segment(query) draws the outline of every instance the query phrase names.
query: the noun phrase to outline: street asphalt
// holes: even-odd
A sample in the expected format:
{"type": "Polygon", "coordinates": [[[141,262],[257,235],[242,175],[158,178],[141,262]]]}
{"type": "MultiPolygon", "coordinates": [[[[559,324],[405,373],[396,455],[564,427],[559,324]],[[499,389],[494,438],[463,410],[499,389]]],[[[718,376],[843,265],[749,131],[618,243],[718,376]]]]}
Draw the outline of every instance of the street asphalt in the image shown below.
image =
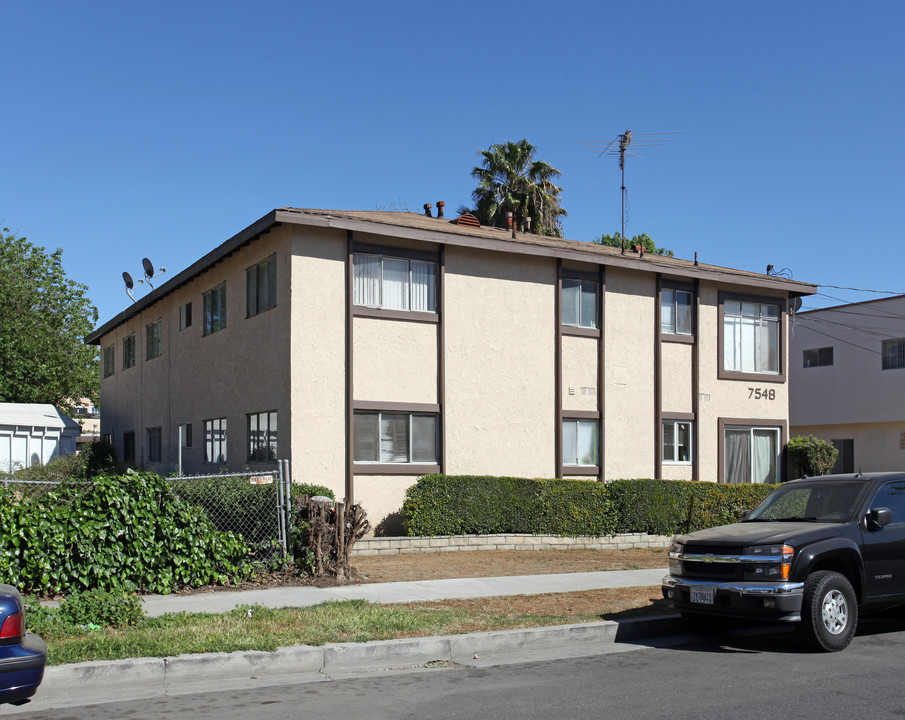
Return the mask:
{"type": "MultiPolygon", "coordinates": [[[[607,621],[537,628],[368,642],[286,647],[273,652],[249,652],[194,654],[163,658],[138,658],[47,667],[43,683],[32,702],[20,708],[4,707],[5,712],[28,712],[96,702],[201,692],[206,688],[269,686],[286,682],[328,680],[360,673],[457,665],[472,667],[613,652],[617,644],[678,633],[680,626],[675,615],[618,622],[607,621]]],[[[183,595],[156,595],[144,597],[145,613],[151,617],[172,613],[222,613],[241,605],[259,605],[273,608],[310,606],[329,601],[362,600],[383,604],[447,599],[570,592],[584,590],[659,585],[667,569],[634,570],[362,584],[325,588],[302,586],[243,591],[216,591],[183,595]]]]}

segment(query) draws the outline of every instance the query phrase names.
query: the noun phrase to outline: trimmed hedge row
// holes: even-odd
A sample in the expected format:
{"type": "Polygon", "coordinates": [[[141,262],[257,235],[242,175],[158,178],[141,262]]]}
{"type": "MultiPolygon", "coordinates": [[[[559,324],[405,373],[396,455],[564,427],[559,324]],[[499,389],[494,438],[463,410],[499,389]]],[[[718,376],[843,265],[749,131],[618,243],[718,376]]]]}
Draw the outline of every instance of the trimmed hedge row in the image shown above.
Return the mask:
{"type": "Polygon", "coordinates": [[[608,536],[623,533],[643,532],[661,535],[671,535],[738,521],[745,509],[753,509],[776,485],[725,485],[713,483],[646,479],[614,481],[606,484],[581,480],[560,480],[483,476],[425,475],[407,491],[402,513],[405,532],[411,536],[511,533],[547,534],[565,536],[608,536]]]}
{"type": "Polygon", "coordinates": [[[613,521],[610,499],[605,485],[579,480],[549,480],[506,477],[425,475],[407,491],[402,513],[405,530],[410,536],[441,535],[486,534],[510,532],[569,536],[610,534],[613,521]]]}

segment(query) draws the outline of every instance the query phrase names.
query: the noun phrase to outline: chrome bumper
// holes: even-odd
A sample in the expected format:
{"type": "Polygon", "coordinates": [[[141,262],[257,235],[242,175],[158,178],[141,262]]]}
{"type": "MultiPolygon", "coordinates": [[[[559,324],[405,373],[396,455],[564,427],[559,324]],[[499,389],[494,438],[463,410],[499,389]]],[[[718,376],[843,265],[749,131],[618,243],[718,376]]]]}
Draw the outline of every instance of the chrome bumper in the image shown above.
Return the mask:
{"type": "Polygon", "coordinates": [[[750,596],[754,596],[803,595],[804,582],[785,582],[771,583],[767,582],[745,583],[717,581],[694,580],[668,575],[663,578],[662,582],[663,588],[715,587],[719,590],[724,590],[750,596]]]}

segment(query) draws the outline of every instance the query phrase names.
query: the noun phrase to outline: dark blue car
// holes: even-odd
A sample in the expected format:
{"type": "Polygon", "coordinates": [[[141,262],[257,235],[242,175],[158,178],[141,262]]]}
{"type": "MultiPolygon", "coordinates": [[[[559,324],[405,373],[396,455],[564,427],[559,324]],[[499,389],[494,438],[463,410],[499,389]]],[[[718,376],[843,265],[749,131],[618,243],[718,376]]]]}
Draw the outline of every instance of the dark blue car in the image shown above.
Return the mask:
{"type": "Polygon", "coordinates": [[[25,629],[23,598],[15,587],[5,584],[0,584],[0,704],[7,703],[18,705],[25,703],[34,695],[43,678],[47,652],[46,644],[41,638],[25,629]]]}

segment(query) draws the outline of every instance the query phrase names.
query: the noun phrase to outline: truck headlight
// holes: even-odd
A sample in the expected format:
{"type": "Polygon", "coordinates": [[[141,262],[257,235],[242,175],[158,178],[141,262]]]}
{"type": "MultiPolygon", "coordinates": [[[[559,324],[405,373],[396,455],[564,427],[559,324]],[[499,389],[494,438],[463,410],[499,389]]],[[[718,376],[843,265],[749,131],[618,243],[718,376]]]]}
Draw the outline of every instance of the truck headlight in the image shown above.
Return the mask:
{"type": "Polygon", "coordinates": [[[679,557],[684,551],[684,544],[677,542],[673,542],[669,549],[669,557],[668,566],[671,575],[681,575],[682,569],[682,564],[679,557]]]}
{"type": "Polygon", "coordinates": [[[792,561],[794,556],[794,548],[788,545],[771,545],[751,546],[744,549],[744,555],[750,558],[763,558],[763,562],[755,562],[748,565],[746,573],[751,580],[788,580],[792,561]]]}

